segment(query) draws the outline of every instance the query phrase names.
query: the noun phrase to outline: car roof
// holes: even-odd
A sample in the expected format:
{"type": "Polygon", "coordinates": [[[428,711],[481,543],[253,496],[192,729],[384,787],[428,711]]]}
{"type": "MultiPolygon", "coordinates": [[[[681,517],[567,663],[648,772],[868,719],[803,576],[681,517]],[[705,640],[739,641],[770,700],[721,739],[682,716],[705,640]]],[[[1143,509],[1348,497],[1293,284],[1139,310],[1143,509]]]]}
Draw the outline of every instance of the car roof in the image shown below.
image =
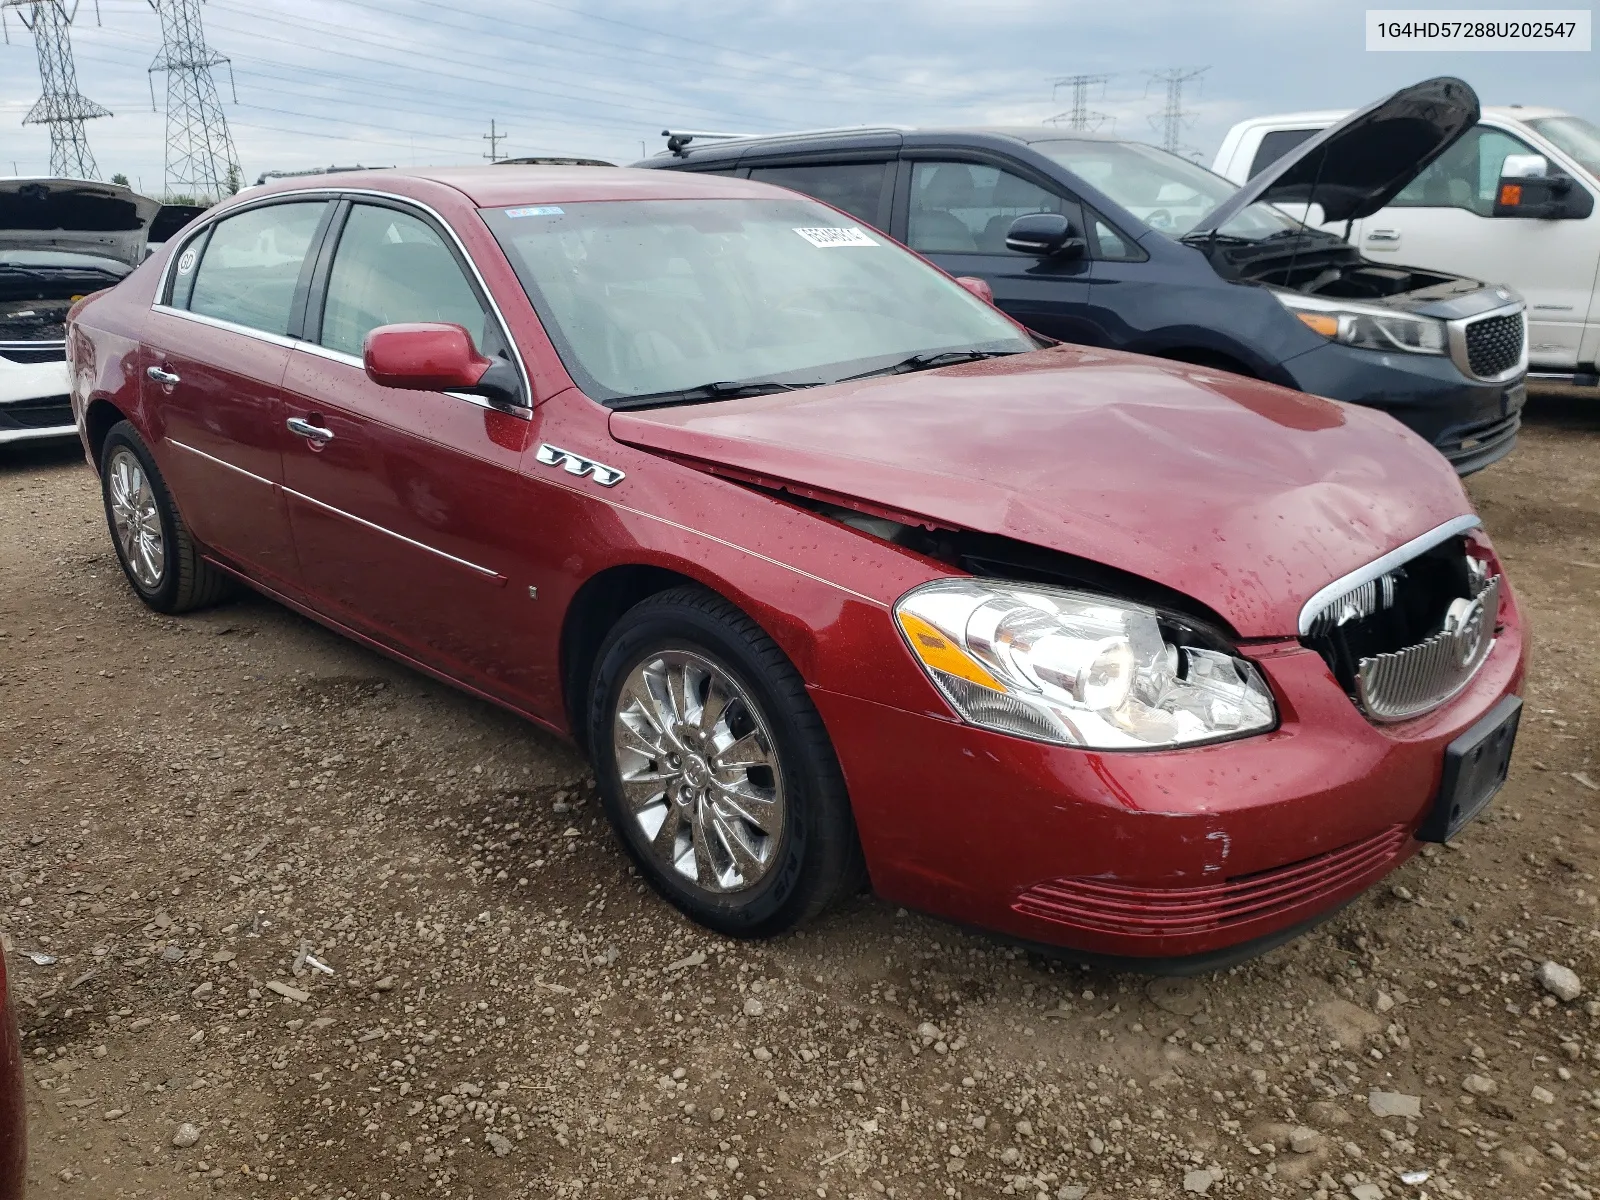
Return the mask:
{"type": "MultiPolygon", "coordinates": [[[[1265,126],[1295,127],[1300,126],[1328,126],[1349,116],[1353,109],[1341,109],[1298,112],[1261,116],[1238,122],[1235,128],[1255,128],[1265,126]]],[[[1484,116],[1511,121],[1523,121],[1548,117],[1572,115],[1565,110],[1555,108],[1531,106],[1484,106],[1481,111],[1484,116]]]]}
{"type": "Polygon", "coordinates": [[[693,161],[736,160],[748,155],[753,158],[766,154],[815,150],[888,149],[902,144],[912,146],[967,141],[981,142],[1005,139],[1025,144],[1056,140],[1128,141],[1132,139],[1042,124],[1026,125],[940,126],[862,126],[803,130],[761,135],[721,136],[693,141],[680,156],[663,149],[637,166],[672,166],[693,161]]]}
{"type": "Polygon", "coordinates": [[[506,165],[502,163],[479,166],[366,170],[358,176],[347,174],[302,177],[251,190],[251,197],[312,189],[347,191],[373,190],[409,194],[404,181],[425,181],[444,185],[466,196],[477,208],[546,203],[573,203],[595,201],[775,196],[793,197],[791,192],[758,182],[712,175],[614,168],[600,170],[587,166],[506,165]]]}

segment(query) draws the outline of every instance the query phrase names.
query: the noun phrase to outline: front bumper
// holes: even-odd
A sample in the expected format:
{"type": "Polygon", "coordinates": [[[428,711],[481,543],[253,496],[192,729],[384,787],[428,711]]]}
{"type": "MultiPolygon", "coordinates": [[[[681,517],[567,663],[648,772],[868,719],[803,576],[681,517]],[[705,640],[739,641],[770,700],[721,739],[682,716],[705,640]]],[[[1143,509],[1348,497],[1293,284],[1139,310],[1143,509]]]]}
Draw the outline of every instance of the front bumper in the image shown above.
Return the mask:
{"type": "Polygon", "coordinates": [[[1433,444],[1450,461],[1460,475],[1468,475],[1504,457],[1514,447],[1526,396],[1525,377],[1520,373],[1510,380],[1491,383],[1470,379],[1448,356],[1387,354],[1329,342],[1288,360],[1282,365],[1302,391],[1384,410],[1433,444]]]}
{"type": "Polygon", "coordinates": [[[1169,960],[1208,956],[1295,930],[1346,903],[1401,864],[1419,847],[1413,836],[1439,789],[1446,746],[1522,682],[1525,650],[1515,605],[1508,595],[1503,629],[1489,658],[1463,694],[1435,711],[1402,723],[1377,727],[1363,717],[1316,654],[1293,641],[1249,650],[1273,685],[1282,723],[1270,734],[1175,751],[1105,753],[1041,744],[825,691],[811,693],[838,751],[875,890],[887,900],[1025,941],[1103,957],[1169,960]]]}
{"type": "Polygon", "coordinates": [[[0,345],[0,445],[16,442],[74,437],[77,432],[70,401],[69,372],[62,348],[58,345],[7,344],[0,345]]]}

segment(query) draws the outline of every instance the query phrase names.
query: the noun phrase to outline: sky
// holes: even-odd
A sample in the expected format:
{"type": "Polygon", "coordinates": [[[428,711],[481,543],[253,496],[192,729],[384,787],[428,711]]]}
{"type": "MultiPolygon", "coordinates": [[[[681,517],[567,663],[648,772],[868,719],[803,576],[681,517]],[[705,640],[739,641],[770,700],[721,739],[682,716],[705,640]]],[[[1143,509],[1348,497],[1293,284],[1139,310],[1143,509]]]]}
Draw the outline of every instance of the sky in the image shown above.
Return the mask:
{"type": "MultiPolygon", "coordinates": [[[[867,124],[950,125],[1042,122],[1063,113],[1071,97],[1053,81],[1072,74],[1110,75],[1089,97],[1107,132],[1159,143],[1154,120],[1166,97],[1151,71],[1206,69],[1185,91],[1184,147],[1207,164],[1233,121],[1270,113],[1360,106],[1410,82],[1445,73],[1466,78],[1486,104],[1551,105],[1600,119],[1600,53],[1368,53],[1364,48],[1364,5],[1341,0],[1096,0],[474,0],[207,0],[202,9],[207,41],[232,64],[216,68],[218,88],[247,182],[265,171],[349,164],[414,166],[482,161],[492,120],[504,134],[501,154],[579,154],[625,163],[661,149],[663,128],[756,132],[867,124]]],[[[146,193],[163,194],[165,77],[147,73],[160,45],[159,18],[145,0],[80,0],[72,36],[80,92],[115,113],[86,126],[102,178],[121,171],[146,193]]],[[[0,52],[0,173],[45,174],[50,166],[48,133],[20,121],[40,93],[32,38],[12,11],[0,52]]]]}

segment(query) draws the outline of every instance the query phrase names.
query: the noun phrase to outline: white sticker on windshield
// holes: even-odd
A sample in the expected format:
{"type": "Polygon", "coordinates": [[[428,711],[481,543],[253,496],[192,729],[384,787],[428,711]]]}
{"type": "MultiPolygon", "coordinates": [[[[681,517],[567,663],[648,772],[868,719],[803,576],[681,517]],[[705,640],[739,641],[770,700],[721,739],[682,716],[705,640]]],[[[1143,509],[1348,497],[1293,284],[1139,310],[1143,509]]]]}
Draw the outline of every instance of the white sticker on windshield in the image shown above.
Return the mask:
{"type": "Polygon", "coordinates": [[[564,215],[564,210],[559,206],[530,206],[526,207],[505,209],[504,213],[509,218],[520,218],[559,215],[564,215]]]}
{"type": "Polygon", "coordinates": [[[863,246],[870,247],[879,245],[876,241],[863,232],[859,227],[798,227],[793,230],[814,246],[820,248],[863,246]]]}

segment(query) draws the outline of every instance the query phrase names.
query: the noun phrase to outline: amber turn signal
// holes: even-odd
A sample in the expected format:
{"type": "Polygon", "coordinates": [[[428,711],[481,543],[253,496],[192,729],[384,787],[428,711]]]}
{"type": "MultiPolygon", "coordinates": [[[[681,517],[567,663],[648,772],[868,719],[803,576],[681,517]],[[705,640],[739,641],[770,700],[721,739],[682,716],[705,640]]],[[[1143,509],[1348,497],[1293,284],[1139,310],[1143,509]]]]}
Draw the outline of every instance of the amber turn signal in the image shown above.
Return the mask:
{"type": "Polygon", "coordinates": [[[1522,200],[1522,186],[1515,184],[1503,184],[1500,189],[1499,204],[1506,207],[1515,207],[1520,205],[1522,200]]]}
{"type": "Polygon", "coordinates": [[[1294,313],[1304,324],[1315,332],[1329,338],[1333,338],[1337,336],[1339,329],[1339,322],[1336,316],[1329,314],[1305,311],[1299,311],[1294,313]]]}

